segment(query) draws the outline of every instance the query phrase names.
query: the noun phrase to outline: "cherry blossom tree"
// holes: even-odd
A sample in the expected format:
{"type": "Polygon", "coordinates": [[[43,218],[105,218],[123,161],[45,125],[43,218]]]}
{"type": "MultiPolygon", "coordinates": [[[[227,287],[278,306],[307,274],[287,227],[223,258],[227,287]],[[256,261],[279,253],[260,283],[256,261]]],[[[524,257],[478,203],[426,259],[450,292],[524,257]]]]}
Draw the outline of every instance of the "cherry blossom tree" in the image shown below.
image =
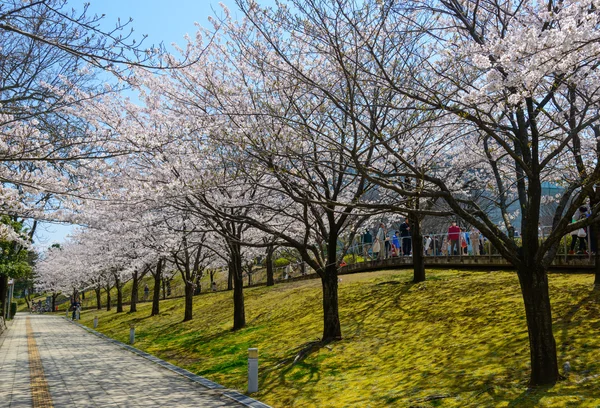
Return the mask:
{"type": "MultiPolygon", "coordinates": [[[[280,7],[276,13],[263,10],[253,1],[239,1],[241,7],[285,65],[333,100],[341,100],[330,92],[331,84],[290,57],[288,38],[324,38],[323,45],[311,54],[326,53],[367,75],[351,79],[366,87],[374,83],[394,95],[388,104],[404,118],[395,129],[366,132],[373,143],[383,148],[391,166],[373,169],[354,159],[357,171],[368,176],[370,181],[401,195],[442,199],[454,213],[482,231],[496,249],[517,269],[526,312],[532,362],[531,385],[552,384],[559,378],[546,271],[555,256],[562,236],[597,220],[599,208],[595,202],[589,218],[571,224],[572,215],[594,191],[600,172],[597,144],[594,128],[598,121],[598,7],[580,2],[513,3],[440,1],[436,2],[372,2],[299,0],[292,2],[294,8],[280,7]],[[517,198],[520,208],[522,247],[497,225],[479,203],[483,197],[496,201],[506,226],[511,226],[507,209],[512,196],[517,198]],[[558,185],[564,189],[557,199],[552,231],[542,243],[537,235],[543,183],[558,185]],[[397,184],[398,178],[414,180],[406,185],[397,184]],[[481,190],[491,191],[482,197],[481,190]]],[[[365,130],[370,128],[352,109],[345,109],[365,130]]]]}

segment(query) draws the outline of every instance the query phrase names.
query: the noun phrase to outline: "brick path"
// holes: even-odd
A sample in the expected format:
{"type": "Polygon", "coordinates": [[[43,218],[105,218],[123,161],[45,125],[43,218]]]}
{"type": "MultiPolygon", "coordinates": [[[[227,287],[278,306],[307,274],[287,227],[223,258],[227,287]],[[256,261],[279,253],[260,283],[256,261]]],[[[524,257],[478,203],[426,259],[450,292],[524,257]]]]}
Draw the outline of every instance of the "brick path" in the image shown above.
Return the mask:
{"type": "Polygon", "coordinates": [[[197,383],[161,367],[118,346],[87,332],[59,317],[35,315],[18,314],[11,327],[0,339],[0,407],[136,407],[140,406],[183,407],[241,407],[237,403],[222,395],[223,390],[210,390],[197,383]],[[31,327],[28,339],[27,318],[31,327]],[[48,390],[51,401],[46,398],[48,390]],[[41,360],[41,367],[35,362],[41,360]]]}

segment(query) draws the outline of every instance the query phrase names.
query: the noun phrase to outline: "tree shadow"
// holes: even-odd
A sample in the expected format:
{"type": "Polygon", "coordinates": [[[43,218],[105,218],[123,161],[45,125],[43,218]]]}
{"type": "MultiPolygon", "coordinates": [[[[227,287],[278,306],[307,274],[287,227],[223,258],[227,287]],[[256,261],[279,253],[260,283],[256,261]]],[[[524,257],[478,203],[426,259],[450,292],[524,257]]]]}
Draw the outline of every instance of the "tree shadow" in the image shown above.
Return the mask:
{"type": "Polygon", "coordinates": [[[546,386],[534,387],[529,388],[524,391],[517,397],[509,403],[508,407],[528,407],[537,406],[543,397],[547,396],[548,392],[555,386],[553,385],[546,386]]]}
{"type": "Polygon", "coordinates": [[[564,359],[568,349],[570,345],[568,337],[569,331],[569,327],[573,322],[575,315],[581,310],[584,305],[589,303],[593,300],[597,301],[600,297],[599,293],[592,291],[587,296],[583,298],[576,304],[570,307],[563,317],[562,315],[562,320],[560,323],[562,327],[560,333],[560,339],[561,343],[560,350],[560,358],[564,359]]]}

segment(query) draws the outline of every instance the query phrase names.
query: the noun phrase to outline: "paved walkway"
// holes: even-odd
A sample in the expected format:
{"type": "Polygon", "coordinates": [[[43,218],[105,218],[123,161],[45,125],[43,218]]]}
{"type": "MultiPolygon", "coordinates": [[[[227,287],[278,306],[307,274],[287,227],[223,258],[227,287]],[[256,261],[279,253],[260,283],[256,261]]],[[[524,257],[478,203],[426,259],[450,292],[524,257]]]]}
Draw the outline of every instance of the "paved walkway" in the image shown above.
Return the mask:
{"type": "Polygon", "coordinates": [[[14,321],[11,328],[0,337],[0,407],[145,407],[149,406],[190,407],[241,407],[218,390],[210,390],[197,383],[155,364],[116,345],[87,332],[59,317],[19,314],[14,321]]]}

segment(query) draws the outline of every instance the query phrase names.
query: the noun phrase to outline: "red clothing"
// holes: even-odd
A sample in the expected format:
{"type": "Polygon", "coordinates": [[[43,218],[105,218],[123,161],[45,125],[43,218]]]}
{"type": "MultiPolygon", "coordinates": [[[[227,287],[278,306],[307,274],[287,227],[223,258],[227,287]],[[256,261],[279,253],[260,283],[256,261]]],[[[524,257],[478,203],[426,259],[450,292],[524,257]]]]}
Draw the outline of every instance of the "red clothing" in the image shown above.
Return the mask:
{"type": "Polygon", "coordinates": [[[452,241],[456,241],[460,239],[460,231],[461,233],[460,227],[456,226],[450,226],[448,230],[448,239],[452,241]]]}

